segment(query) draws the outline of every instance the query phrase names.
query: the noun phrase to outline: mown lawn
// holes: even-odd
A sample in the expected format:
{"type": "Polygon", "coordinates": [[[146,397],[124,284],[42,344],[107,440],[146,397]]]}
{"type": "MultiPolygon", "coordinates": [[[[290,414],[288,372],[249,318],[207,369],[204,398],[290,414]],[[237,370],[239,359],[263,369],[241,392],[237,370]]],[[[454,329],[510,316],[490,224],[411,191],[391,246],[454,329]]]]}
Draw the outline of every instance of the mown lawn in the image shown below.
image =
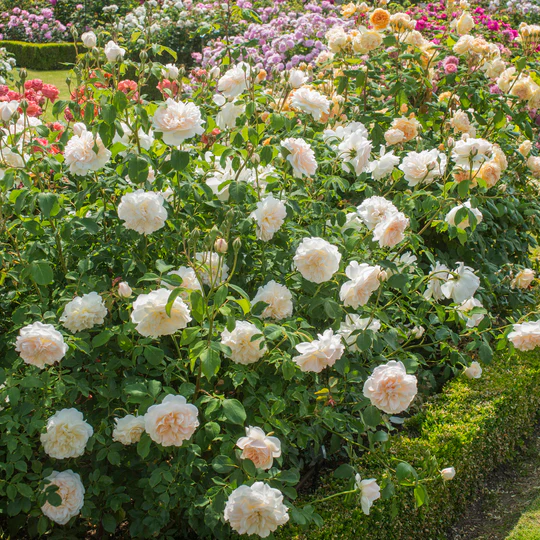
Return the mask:
{"type": "Polygon", "coordinates": [[[521,517],[519,521],[511,533],[507,538],[507,540],[540,540],[540,495],[533,502],[525,513],[521,517]]]}

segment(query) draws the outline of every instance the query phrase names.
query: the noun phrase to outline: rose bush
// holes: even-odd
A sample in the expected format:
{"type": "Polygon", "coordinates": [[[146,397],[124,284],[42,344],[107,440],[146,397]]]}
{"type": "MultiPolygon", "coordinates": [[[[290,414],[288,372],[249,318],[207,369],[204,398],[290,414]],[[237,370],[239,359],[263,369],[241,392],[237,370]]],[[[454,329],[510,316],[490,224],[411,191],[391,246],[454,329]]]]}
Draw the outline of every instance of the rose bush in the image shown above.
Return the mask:
{"type": "MultiPolygon", "coordinates": [[[[539,322],[526,321],[533,299],[534,272],[528,257],[539,227],[537,129],[530,111],[540,97],[535,52],[537,28],[525,28],[515,56],[478,36],[452,34],[443,46],[425,39],[406,13],[378,13],[348,24],[331,29],[316,68],[304,64],[271,79],[241,48],[231,50],[217,70],[195,69],[189,79],[172,67],[151,61],[146,48],[133,61],[129,42],[116,42],[107,34],[85,37],[86,49],[72,73],[77,86],[70,101],[53,101],[54,124],[29,115],[23,94],[2,116],[1,162],[2,291],[0,457],[0,506],[10,535],[47,533],[57,523],[76,535],[113,533],[119,527],[133,537],[229,537],[235,532],[266,537],[287,521],[321,523],[314,506],[294,507],[300,475],[328,459],[343,461],[386,442],[409,409],[465,368],[469,377],[481,377],[481,364],[491,362],[493,346],[529,349],[540,344],[539,322]],[[158,79],[163,100],[148,100],[144,92],[152,76],[158,79]],[[234,106],[222,123],[225,105],[234,106]]],[[[341,469],[364,512],[393,495],[395,483],[413,486],[418,506],[426,502],[426,474],[440,474],[432,465],[419,474],[407,463],[389,464],[379,479],[348,467],[341,469]]],[[[149,28],[143,42],[155,49],[149,28]]]]}

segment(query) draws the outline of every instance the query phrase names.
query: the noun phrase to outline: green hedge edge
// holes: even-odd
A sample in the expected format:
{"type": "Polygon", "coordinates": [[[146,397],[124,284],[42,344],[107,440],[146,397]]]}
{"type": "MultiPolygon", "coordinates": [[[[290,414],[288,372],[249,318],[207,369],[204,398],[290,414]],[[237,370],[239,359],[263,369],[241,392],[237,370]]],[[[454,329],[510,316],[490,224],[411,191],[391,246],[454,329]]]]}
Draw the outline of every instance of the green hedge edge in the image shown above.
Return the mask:
{"type": "MultiPolygon", "coordinates": [[[[481,379],[471,381],[463,376],[450,382],[441,393],[430,400],[421,412],[409,420],[403,433],[390,439],[390,452],[392,456],[408,462],[420,471],[430,460],[436,459],[439,468],[454,466],[457,472],[454,480],[445,483],[440,478],[428,485],[429,504],[416,509],[411,488],[398,486],[394,498],[375,501],[369,516],[365,516],[359,506],[346,504],[339,498],[314,506],[325,520],[323,527],[303,529],[287,524],[277,535],[280,539],[313,540],[444,540],[448,529],[471,503],[488,475],[497,467],[511,460],[522,443],[534,430],[540,404],[540,353],[502,353],[485,369],[481,379]]],[[[375,477],[380,479],[383,471],[374,455],[366,454],[355,464],[363,478],[375,477]]],[[[343,485],[331,475],[326,475],[314,496],[296,503],[309,503],[342,489],[343,485]]]]}
{"type": "Polygon", "coordinates": [[[18,67],[22,67],[33,70],[40,71],[64,70],[69,68],[65,64],[75,64],[77,55],[74,43],[31,43],[19,41],[0,41],[0,47],[5,47],[7,51],[13,54],[16,60],[18,67]]]}

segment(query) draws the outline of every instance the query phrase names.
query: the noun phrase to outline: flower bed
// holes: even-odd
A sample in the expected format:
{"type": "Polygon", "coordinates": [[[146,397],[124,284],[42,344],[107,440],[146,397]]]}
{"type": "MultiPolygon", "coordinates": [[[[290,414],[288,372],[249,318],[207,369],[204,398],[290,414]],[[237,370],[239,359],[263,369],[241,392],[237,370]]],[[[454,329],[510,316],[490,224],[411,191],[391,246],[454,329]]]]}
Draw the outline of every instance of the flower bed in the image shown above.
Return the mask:
{"type": "MultiPolygon", "coordinates": [[[[474,379],[508,341],[523,351],[540,345],[540,322],[530,321],[535,275],[528,257],[539,231],[540,207],[536,196],[540,167],[534,114],[540,95],[535,73],[540,28],[522,27],[518,49],[511,51],[468,34],[455,35],[438,48],[418,32],[408,14],[377,9],[346,25],[336,24],[325,34],[326,46],[313,66],[302,65],[274,76],[230,52],[217,67],[186,72],[177,65],[156,63],[155,56],[170,51],[145,29],[140,44],[86,32],[80,36],[85,48],[73,70],[73,98],[65,102],[39,81],[22,81],[18,89],[3,87],[0,101],[1,137],[2,281],[0,304],[5,315],[0,335],[1,430],[0,445],[0,507],[10,535],[65,534],[78,536],[129,531],[130,537],[233,537],[238,533],[265,537],[287,523],[321,523],[315,508],[294,503],[300,475],[312,465],[357,460],[367,449],[384,448],[404,418],[449,379],[463,372],[474,379]],[[150,99],[144,90],[154,77],[163,99],[150,99]],[[57,121],[45,125],[40,119],[48,106],[57,121]]],[[[391,475],[356,479],[352,489],[366,514],[375,509],[413,474],[405,462],[391,475]]],[[[419,484],[408,482],[420,507],[439,480],[439,470],[430,469],[419,484]]]]}
{"type": "MultiPolygon", "coordinates": [[[[395,459],[392,469],[403,460],[414,466],[395,489],[402,496],[390,499],[374,510],[366,517],[356,505],[353,497],[348,503],[330,501],[316,506],[326,521],[323,529],[310,528],[307,532],[289,527],[283,529],[281,537],[291,539],[367,538],[371,540],[392,538],[396,540],[416,538],[419,534],[431,538],[442,538],[452,524],[477,495],[479,488],[494,469],[512,459],[519,447],[534,430],[540,399],[535,389],[540,383],[540,358],[538,353],[513,355],[504,352],[496,356],[496,362],[484,371],[482,380],[460,378],[448,384],[442,393],[428,403],[422,412],[408,420],[403,433],[392,439],[389,452],[395,459]],[[446,482],[442,476],[435,482],[428,482],[428,504],[418,509],[408,484],[422,485],[433,472],[451,466],[455,467],[455,476],[446,482]]],[[[362,473],[370,475],[375,471],[382,475],[395,475],[381,466],[377,454],[368,455],[353,464],[362,473]]],[[[328,475],[323,477],[313,500],[342,488],[344,481],[328,475]]]]}

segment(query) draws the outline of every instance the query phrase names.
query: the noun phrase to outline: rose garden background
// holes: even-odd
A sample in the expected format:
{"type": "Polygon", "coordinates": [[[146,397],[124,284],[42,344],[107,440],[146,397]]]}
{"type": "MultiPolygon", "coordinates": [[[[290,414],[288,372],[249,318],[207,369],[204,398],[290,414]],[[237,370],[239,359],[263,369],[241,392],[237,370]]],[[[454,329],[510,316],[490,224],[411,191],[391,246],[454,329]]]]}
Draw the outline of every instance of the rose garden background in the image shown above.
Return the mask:
{"type": "MultiPolygon", "coordinates": [[[[468,490],[469,466],[453,454],[395,452],[414,419],[431,414],[430,403],[461,379],[487,395],[486,407],[498,407],[497,394],[485,390],[498,366],[507,366],[515,351],[533,351],[540,343],[536,287],[540,165],[539,6],[533,3],[335,4],[328,2],[247,2],[203,4],[149,0],[140,4],[60,1],[50,4],[4,2],[0,32],[3,40],[0,95],[0,305],[0,529],[6,538],[235,538],[239,536],[297,538],[326,533],[329,500],[358,510],[354,527],[337,538],[371,537],[369,515],[378,511],[390,524],[379,533],[387,538],[411,538],[391,525],[401,501],[413,500],[414,512],[428,512],[440,498],[468,490]],[[66,84],[17,66],[46,57],[65,70],[66,84]]],[[[520,386],[517,369],[508,384],[520,399],[537,392],[520,386]]],[[[534,426],[537,404],[525,403],[523,422],[534,426]]],[[[435,525],[417,538],[441,538],[435,525]]]]}

